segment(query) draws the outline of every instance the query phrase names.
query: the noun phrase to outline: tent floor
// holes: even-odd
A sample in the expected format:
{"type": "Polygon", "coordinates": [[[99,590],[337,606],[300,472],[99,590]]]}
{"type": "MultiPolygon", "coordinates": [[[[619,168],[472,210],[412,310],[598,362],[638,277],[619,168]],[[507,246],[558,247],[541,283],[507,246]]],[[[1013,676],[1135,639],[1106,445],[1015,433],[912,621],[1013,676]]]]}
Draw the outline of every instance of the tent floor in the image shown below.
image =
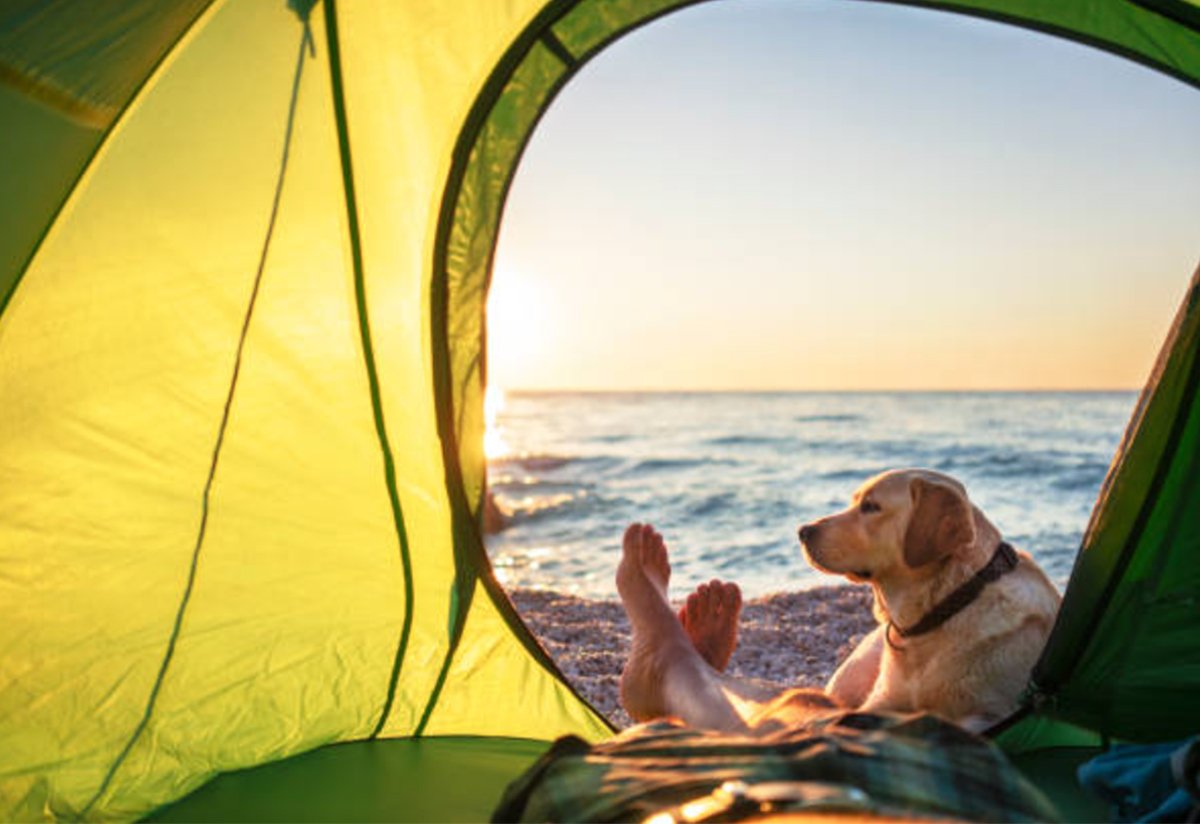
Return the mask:
{"type": "Polygon", "coordinates": [[[1019,770],[1052,801],[1066,822],[1099,822],[1111,820],[1111,811],[1103,801],[1080,786],[1076,778],[1076,768],[1085,761],[1099,754],[1102,750],[1098,748],[1072,747],[1063,747],[1036,751],[1009,757],[1019,770]]]}
{"type": "Polygon", "coordinates": [[[184,798],[155,812],[146,820],[166,822],[214,822],[409,821],[468,822],[487,821],[506,786],[550,746],[547,742],[499,738],[454,738],[392,739],[334,744],[274,763],[220,775],[184,798]]]}
{"type": "MultiPolygon", "coordinates": [[[[166,822],[446,821],[487,821],[504,788],[547,748],[547,742],[498,738],[454,738],[392,739],[331,745],[278,762],[218,776],[188,796],[155,812],[148,820],[166,822]]],[[[1081,789],[1075,781],[1075,768],[1099,751],[1085,748],[1061,748],[1024,754],[1013,759],[1019,769],[1053,801],[1067,821],[1105,821],[1110,815],[1105,805],[1081,789]]]]}

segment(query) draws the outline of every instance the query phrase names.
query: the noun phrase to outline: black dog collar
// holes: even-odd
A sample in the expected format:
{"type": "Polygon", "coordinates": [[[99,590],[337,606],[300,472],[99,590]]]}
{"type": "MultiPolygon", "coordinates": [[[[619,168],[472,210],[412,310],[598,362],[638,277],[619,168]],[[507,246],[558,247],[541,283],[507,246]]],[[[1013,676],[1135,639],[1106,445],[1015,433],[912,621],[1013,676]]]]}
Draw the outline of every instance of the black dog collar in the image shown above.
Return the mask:
{"type": "Polygon", "coordinates": [[[885,633],[885,638],[891,646],[895,646],[891,641],[892,630],[902,638],[907,639],[928,633],[938,628],[973,602],[983,590],[985,586],[1016,568],[1019,560],[1015,550],[1006,542],[1002,541],[987,564],[971,578],[948,595],[914,625],[906,629],[899,626],[889,620],[885,633]]]}

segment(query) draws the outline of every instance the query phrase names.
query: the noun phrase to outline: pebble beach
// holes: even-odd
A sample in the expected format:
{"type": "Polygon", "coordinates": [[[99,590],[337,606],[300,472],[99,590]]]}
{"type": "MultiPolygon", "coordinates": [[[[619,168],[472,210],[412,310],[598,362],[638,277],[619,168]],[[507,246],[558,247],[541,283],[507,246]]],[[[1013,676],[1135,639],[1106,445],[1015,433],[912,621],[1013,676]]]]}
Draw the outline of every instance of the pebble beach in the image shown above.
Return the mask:
{"type": "MultiPolygon", "coordinates": [[[[739,642],[727,671],[736,676],[755,679],[782,688],[800,686],[821,687],[853,647],[876,625],[871,612],[871,589],[865,586],[826,586],[792,592],[774,594],[746,600],[739,625],[739,642]]],[[[621,729],[633,723],[618,702],[618,682],[630,644],[630,627],[620,603],[615,600],[592,600],[546,590],[516,589],[509,594],[520,615],[583,697],[621,729]]]]}

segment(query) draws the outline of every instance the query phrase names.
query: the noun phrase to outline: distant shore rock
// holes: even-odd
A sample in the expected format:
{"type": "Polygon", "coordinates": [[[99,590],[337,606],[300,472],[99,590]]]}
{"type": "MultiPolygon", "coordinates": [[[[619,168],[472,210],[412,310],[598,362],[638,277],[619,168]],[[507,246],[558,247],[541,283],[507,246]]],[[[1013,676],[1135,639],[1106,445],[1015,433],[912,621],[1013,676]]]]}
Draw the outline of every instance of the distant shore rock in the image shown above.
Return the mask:
{"type": "MultiPolygon", "coordinates": [[[[797,686],[822,687],[837,666],[876,624],[871,612],[871,589],[865,586],[830,586],[760,597],[745,602],[739,628],[739,644],[727,670],[733,675],[760,680],[782,688],[797,686]]],[[[581,695],[621,728],[633,723],[618,702],[618,683],[631,640],[627,619],[619,601],[585,599],[553,591],[518,589],[508,593],[520,614],[581,695]]]]}
{"type": "Polygon", "coordinates": [[[487,491],[484,497],[483,508],[483,526],[485,535],[490,535],[498,533],[509,526],[512,517],[500,507],[491,491],[487,491]]]}

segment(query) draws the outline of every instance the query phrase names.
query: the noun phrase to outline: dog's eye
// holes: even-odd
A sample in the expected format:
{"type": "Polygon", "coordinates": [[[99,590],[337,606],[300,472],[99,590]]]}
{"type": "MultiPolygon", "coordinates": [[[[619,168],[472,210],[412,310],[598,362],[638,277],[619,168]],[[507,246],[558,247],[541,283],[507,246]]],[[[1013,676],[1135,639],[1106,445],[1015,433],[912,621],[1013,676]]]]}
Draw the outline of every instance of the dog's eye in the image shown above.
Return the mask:
{"type": "Polygon", "coordinates": [[[859,507],[861,512],[864,514],[871,514],[881,511],[881,505],[870,499],[863,499],[860,503],[859,507]]]}

